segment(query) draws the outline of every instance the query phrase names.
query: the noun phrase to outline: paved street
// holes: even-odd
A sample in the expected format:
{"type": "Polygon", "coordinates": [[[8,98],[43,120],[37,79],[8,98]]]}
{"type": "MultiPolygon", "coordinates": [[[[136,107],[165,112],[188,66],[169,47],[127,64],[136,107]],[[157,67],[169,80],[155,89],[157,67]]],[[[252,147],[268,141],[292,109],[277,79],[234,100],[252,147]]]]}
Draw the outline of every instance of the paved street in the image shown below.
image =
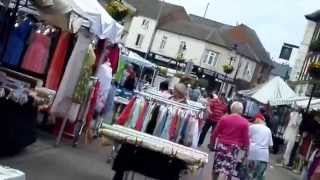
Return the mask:
{"type": "MultiPolygon", "coordinates": [[[[72,148],[71,145],[65,144],[57,148],[52,147],[53,141],[47,139],[39,141],[26,151],[17,156],[0,160],[0,164],[5,165],[24,171],[27,176],[27,180],[72,180],[70,179],[79,180],[112,180],[113,172],[110,165],[106,163],[106,158],[110,148],[102,148],[98,143],[90,145],[83,145],[77,148],[72,148]]],[[[299,180],[299,178],[286,170],[279,168],[271,168],[269,171],[267,180],[299,180]]],[[[188,175],[182,178],[182,180],[210,180],[210,173],[211,167],[207,166],[205,170],[200,171],[200,175],[188,175]]],[[[135,180],[145,180],[142,176],[136,175],[135,180]]]]}

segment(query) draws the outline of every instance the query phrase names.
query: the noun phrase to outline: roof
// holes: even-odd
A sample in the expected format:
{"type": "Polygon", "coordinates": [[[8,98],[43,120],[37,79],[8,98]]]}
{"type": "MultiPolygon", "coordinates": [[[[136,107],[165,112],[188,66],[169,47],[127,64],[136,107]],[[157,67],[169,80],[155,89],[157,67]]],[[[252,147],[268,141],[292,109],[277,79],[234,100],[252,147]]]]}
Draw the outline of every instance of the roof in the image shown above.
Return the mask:
{"type": "Polygon", "coordinates": [[[309,20],[317,22],[320,22],[320,9],[310,14],[304,16],[309,20]]]}
{"type": "Polygon", "coordinates": [[[273,79],[262,85],[250,90],[247,90],[239,91],[239,95],[240,94],[251,97],[261,103],[266,104],[270,103],[271,106],[286,105],[291,104],[299,97],[288,85],[281,77],[274,77],[273,79]]]}
{"type": "MultiPolygon", "coordinates": [[[[239,54],[257,62],[261,62],[273,66],[269,53],[265,49],[255,31],[249,27],[243,24],[236,26],[229,25],[194,15],[188,15],[184,7],[164,2],[162,7],[162,13],[159,22],[159,29],[171,32],[207,42],[230,49],[237,43],[237,51],[239,54]]],[[[143,16],[148,17],[156,20],[161,6],[161,2],[157,0],[125,0],[137,9],[137,14],[143,16]]]]}
{"type": "Polygon", "coordinates": [[[233,26],[225,24],[208,19],[194,15],[190,15],[190,19],[195,23],[200,24],[204,26],[209,26],[218,30],[219,35],[223,38],[226,46],[230,48],[236,43],[238,47],[237,52],[251,59],[268,64],[269,65],[273,65],[269,53],[265,49],[258,36],[254,30],[247,26],[243,24],[237,25],[238,26],[233,26]]]}
{"type": "Polygon", "coordinates": [[[161,25],[161,20],[165,22],[168,17],[171,16],[175,16],[175,20],[181,19],[188,20],[189,20],[189,18],[184,8],[184,7],[165,2],[162,2],[158,0],[124,0],[138,10],[135,12],[139,15],[153,19],[157,19],[160,10],[162,5],[162,9],[160,23],[161,25]]]}
{"type": "Polygon", "coordinates": [[[274,63],[274,67],[272,71],[271,70],[271,74],[275,76],[279,76],[285,79],[288,78],[285,76],[288,76],[292,69],[289,65],[285,64],[281,64],[276,62],[272,62],[274,63]]]}

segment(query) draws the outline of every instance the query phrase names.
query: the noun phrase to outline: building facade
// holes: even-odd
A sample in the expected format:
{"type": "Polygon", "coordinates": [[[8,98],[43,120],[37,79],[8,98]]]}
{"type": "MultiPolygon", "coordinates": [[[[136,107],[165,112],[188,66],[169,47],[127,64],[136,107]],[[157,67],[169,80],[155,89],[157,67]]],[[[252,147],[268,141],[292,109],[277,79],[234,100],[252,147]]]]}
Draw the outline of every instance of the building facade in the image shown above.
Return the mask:
{"type": "Polygon", "coordinates": [[[193,62],[193,72],[201,77],[205,77],[210,82],[216,82],[210,86],[215,86],[215,89],[220,88],[223,83],[227,82],[228,86],[224,90],[230,95],[229,91],[234,91],[238,89],[248,88],[262,82],[267,81],[272,67],[271,59],[265,50],[254,30],[243,24],[235,26],[228,25],[197,16],[193,15],[188,15],[183,7],[167,3],[164,3],[157,0],[127,0],[127,2],[136,8],[136,13],[131,22],[125,42],[125,46],[137,52],[141,55],[145,56],[146,52],[149,60],[153,61],[160,65],[175,69],[183,69],[184,65],[177,67],[176,59],[182,55],[184,62],[193,62]],[[225,74],[222,67],[227,64],[232,64],[235,70],[230,74],[225,74]],[[242,88],[236,82],[242,82],[242,88]]]}
{"type": "MultiPolygon", "coordinates": [[[[309,84],[311,78],[310,77],[308,73],[308,67],[310,63],[316,62],[320,62],[320,52],[314,52],[310,51],[310,46],[312,42],[316,41],[320,41],[320,10],[319,10],[311,14],[307,15],[306,14],[307,24],[303,40],[299,49],[296,62],[293,68],[293,70],[291,76],[292,83],[295,87],[296,92],[302,96],[310,93],[310,90],[312,86],[313,85],[309,84]]],[[[320,94],[318,91],[316,94],[318,97],[320,94]]]]}

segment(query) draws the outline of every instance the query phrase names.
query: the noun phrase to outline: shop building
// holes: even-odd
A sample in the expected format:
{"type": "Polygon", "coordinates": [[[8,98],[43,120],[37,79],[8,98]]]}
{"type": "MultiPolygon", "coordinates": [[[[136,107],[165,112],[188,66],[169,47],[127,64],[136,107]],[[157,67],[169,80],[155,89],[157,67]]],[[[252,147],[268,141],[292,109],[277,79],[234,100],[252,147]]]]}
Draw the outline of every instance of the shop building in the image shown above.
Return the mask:
{"type": "MultiPolygon", "coordinates": [[[[291,76],[292,83],[295,87],[295,91],[299,94],[302,95],[309,94],[312,86],[313,85],[309,84],[310,77],[308,73],[308,68],[309,64],[315,62],[319,62],[320,60],[320,56],[319,52],[313,52],[310,50],[310,46],[312,42],[320,41],[320,10],[316,11],[316,12],[309,14],[305,16],[307,20],[307,24],[303,40],[300,46],[296,62],[293,68],[291,76]]],[[[320,95],[317,91],[316,96],[320,95]]],[[[316,92],[318,88],[316,88],[316,92]]]]}
{"type": "Polygon", "coordinates": [[[210,86],[218,89],[226,82],[228,86],[223,89],[227,94],[231,94],[237,89],[242,89],[242,86],[253,86],[265,82],[268,78],[272,68],[272,63],[269,55],[264,48],[255,31],[246,25],[242,24],[234,26],[221,23],[194,15],[188,15],[186,11],[183,7],[154,0],[144,0],[143,2],[136,0],[127,0],[126,2],[136,8],[136,13],[132,20],[126,37],[124,41],[126,46],[144,56],[148,53],[148,59],[160,65],[175,69],[183,69],[185,62],[193,62],[193,73],[201,77],[206,77],[211,82],[210,86]],[[224,74],[223,67],[225,64],[230,64],[234,67],[234,71],[229,74],[224,74]],[[182,56],[184,60],[181,66],[177,66],[176,59],[182,56]]]}

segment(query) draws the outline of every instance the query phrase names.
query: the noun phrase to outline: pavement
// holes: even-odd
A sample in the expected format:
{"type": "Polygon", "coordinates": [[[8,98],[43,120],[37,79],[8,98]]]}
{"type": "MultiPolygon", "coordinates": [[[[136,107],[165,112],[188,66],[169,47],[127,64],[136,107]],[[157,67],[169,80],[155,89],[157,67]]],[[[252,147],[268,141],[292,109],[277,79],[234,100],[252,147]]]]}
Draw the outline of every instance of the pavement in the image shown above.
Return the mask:
{"type": "MultiPolygon", "coordinates": [[[[70,143],[65,143],[57,147],[53,146],[54,142],[52,138],[40,138],[36,143],[28,148],[23,152],[13,157],[4,158],[0,159],[0,164],[3,165],[18,169],[26,173],[27,180],[112,180],[113,175],[114,173],[111,168],[111,165],[106,162],[107,158],[111,151],[111,147],[102,147],[98,140],[92,144],[88,145],[81,144],[77,148],[73,148],[70,143]]],[[[295,175],[287,170],[277,167],[271,167],[268,171],[267,180],[299,180],[299,176],[295,175]]],[[[210,180],[211,164],[208,164],[204,169],[192,174],[188,174],[181,178],[183,180],[210,180]]],[[[139,175],[135,175],[135,180],[146,180],[145,178],[139,175]]]]}

